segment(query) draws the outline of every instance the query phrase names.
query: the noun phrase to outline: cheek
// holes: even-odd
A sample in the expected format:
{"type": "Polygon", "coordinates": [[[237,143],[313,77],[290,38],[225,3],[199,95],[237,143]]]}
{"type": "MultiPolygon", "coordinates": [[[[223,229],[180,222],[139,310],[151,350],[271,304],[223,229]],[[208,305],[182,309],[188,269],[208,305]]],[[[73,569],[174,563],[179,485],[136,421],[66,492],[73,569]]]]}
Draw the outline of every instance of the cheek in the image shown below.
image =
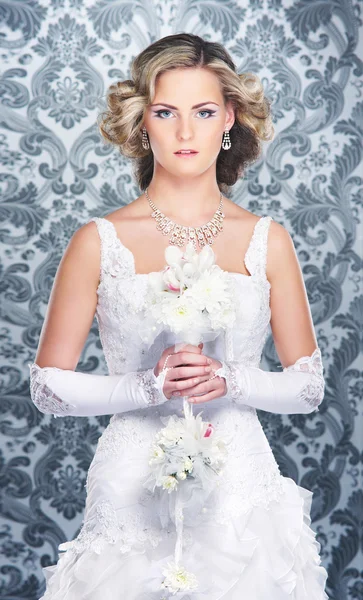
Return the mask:
{"type": "Polygon", "coordinates": [[[205,147],[210,148],[218,148],[220,145],[222,141],[223,136],[223,132],[220,128],[220,124],[213,126],[215,127],[211,127],[205,130],[204,135],[204,143],[205,147]]]}

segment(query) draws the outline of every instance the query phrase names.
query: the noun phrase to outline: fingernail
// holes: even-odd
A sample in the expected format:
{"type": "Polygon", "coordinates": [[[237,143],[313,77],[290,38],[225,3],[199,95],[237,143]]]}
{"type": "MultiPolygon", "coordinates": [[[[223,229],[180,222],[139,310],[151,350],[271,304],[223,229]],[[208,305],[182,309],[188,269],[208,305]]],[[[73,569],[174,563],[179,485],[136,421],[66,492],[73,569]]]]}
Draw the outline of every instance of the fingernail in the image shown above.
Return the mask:
{"type": "Polygon", "coordinates": [[[212,364],[212,360],[210,359],[209,358],[207,362],[209,363],[207,364],[212,364]]]}

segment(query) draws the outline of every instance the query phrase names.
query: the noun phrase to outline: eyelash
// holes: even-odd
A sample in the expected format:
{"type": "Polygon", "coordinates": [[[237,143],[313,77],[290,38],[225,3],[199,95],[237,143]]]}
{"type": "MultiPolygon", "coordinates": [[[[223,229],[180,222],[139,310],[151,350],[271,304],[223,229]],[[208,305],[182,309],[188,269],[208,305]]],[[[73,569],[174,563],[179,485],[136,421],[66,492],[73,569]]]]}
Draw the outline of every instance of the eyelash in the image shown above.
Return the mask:
{"type": "MultiPolygon", "coordinates": [[[[162,110],[154,111],[154,113],[157,117],[162,119],[167,120],[160,116],[161,113],[163,113],[167,112],[171,114],[171,111],[170,111],[166,109],[162,110]]],[[[205,112],[209,114],[209,117],[206,118],[201,120],[207,120],[207,118],[210,118],[216,111],[206,109],[204,110],[197,111],[200,112],[198,113],[205,112]]]]}

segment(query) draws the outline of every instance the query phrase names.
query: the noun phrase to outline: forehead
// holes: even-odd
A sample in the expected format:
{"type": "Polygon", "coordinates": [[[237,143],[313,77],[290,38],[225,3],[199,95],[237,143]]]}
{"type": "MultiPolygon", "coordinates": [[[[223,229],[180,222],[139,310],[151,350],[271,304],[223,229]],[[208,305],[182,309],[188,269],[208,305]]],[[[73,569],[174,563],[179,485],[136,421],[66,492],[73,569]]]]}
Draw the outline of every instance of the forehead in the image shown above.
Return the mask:
{"type": "Polygon", "coordinates": [[[198,99],[201,93],[207,99],[213,100],[220,99],[222,95],[218,76],[206,69],[200,68],[188,68],[184,69],[174,69],[165,72],[159,75],[156,81],[155,88],[155,96],[154,103],[160,100],[171,101],[171,97],[180,104],[183,99],[188,100],[188,103],[193,104],[195,99],[198,99]],[[169,98],[163,97],[166,93],[169,98]],[[206,93],[209,94],[207,98],[206,93]]]}

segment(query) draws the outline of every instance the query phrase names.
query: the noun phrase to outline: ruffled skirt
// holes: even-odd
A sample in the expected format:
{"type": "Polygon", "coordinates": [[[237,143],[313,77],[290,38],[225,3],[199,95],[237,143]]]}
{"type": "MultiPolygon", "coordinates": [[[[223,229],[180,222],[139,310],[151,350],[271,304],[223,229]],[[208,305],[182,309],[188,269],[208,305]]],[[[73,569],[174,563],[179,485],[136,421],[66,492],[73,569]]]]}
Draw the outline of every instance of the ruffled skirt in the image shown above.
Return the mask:
{"type": "Polygon", "coordinates": [[[253,506],[222,524],[206,516],[197,526],[184,524],[185,544],[183,551],[183,565],[198,578],[198,589],[194,591],[181,591],[174,594],[161,588],[162,570],[174,558],[175,530],[171,527],[158,539],[140,530],[128,541],[122,533],[103,534],[102,524],[107,527],[107,518],[112,519],[112,515],[104,511],[99,535],[95,538],[91,530],[83,535],[83,543],[89,541],[81,551],[77,539],[59,546],[60,553],[57,565],[42,569],[46,580],[46,591],[40,600],[162,600],[167,597],[182,600],[306,600],[326,600],[328,596],[325,591],[327,572],[321,564],[319,543],[311,526],[310,512],[313,493],[298,485],[290,478],[282,477],[282,493],[279,499],[271,502],[268,506],[253,506]]]}

